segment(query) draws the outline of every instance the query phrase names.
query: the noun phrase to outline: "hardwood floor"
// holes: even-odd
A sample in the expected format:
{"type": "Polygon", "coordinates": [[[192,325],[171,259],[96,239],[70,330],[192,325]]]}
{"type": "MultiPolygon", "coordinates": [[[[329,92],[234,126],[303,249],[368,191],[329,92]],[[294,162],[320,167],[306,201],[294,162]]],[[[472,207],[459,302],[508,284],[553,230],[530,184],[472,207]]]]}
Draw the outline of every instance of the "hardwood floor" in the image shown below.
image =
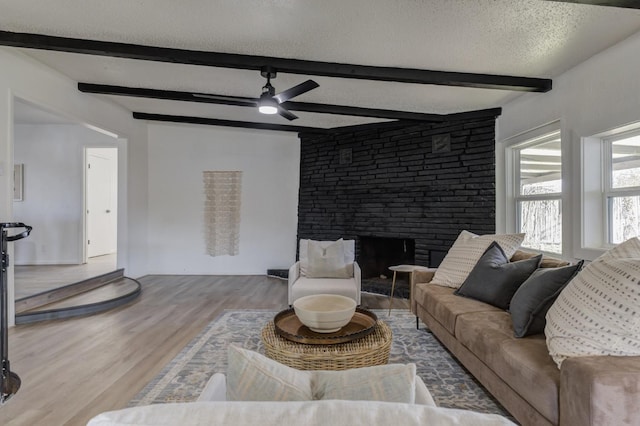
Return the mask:
{"type": "MultiPolygon", "coordinates": [[[[123,408],[184,346],[225,309],[265,309],[280,310],[286,308],[286,281],[264,276],[148,276],[140,279],[144,289],[141,297],[130,305],[94,316],[19,326],[10,329],[9,346],[11,369],[22,378],[22,386],[18,393],[0,408],[0,424],[10,426],[31,426],[84,425],[92,417],[100,412],[123,408]]],[[[388,297],[363,293],[362,305],[373,309],[388,308],[388,297]]],[[[393,309],[408,309],[408,300],[394,298],[393,309]]]]}

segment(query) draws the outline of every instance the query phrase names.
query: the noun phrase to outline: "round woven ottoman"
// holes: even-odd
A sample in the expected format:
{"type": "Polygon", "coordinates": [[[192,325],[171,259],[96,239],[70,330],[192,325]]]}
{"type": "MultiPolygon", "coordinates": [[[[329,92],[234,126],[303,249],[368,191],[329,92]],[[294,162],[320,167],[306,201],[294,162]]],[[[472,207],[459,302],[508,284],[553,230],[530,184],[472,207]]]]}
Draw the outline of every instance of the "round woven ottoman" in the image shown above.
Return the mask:
{"type": "Polygon", "coordinates": [[[271,320],[262,330],[261,336],[266,356],[285,365],[302,370],[343,370],[384,364],[388,363],[392,339],[392,332],[388,325],[381,321],[377,322],[372,332],[366,336],[349,342],[334,344],[306,344],[290,341],[276,334],[274,324],[271,320]]]}

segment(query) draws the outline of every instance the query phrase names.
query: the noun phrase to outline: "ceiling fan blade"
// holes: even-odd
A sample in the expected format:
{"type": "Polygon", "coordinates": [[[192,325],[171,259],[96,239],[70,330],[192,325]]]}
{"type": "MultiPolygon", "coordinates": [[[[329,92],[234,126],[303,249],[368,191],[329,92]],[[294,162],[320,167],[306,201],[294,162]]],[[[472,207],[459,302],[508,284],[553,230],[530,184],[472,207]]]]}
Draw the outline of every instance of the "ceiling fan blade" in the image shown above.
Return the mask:
{"type": "Polygon", "coordinates": [[[280,93],[273,96],[279,103],[285,102],[285,101],[309,91],[315,88],[319,87],[319,84],[312,80],[308,80],[300,84],[290,88],[280,93]]]}
{"type": "Polygon", "coordinates": [[[278,114],[287,119],[290,121],[294,120],[298,118],[298,116],[297,116],[286,109],[282,107],[278,107],[278,114]]]}
{"type": "Polygon", "coordinates": [[[246,106],[250,107],[257,106],[258,102],[258,99],[240,97],[210,94],[198,93],[191,93],[194,98],[208,99],[212,103],[216,103],[230,105],[242,106],[246,106]]]}

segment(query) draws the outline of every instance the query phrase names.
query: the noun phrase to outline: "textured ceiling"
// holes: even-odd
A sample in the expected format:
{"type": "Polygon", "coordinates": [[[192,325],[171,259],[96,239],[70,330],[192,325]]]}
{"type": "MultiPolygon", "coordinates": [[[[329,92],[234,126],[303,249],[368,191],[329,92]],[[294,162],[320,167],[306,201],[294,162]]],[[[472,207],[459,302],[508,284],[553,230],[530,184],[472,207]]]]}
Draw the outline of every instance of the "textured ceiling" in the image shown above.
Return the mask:
{"type": "MultiPolygon", "coordinates": [[[[212,1],[208,0],[59,0],[52,2],[37,0],[0,0],[0,30],[187,49],[368,65],[547,78],[552,78],[640,30],[640,10],[532,0],[261,0],[212,1]]],[[[78,81],[160,89],[195,91],[257,98],[264,81],[258,72],[23,49],[26,53],[78,81]]],[[[545,96],[518,92],[294,75],[281,73],[273,82],[278,92],[312,77],[321,87],[294,99],[300,101],[443,114],[498,107],[517,96],[545,96]]],[[[289,124],[281,117],[266,117],[249,108],[108,96],[101,95],[134,111],[289,124]]],[[[295,112],[301,118],[294,125],[328,127],[364,123],[369,119],[295,112]]]]}

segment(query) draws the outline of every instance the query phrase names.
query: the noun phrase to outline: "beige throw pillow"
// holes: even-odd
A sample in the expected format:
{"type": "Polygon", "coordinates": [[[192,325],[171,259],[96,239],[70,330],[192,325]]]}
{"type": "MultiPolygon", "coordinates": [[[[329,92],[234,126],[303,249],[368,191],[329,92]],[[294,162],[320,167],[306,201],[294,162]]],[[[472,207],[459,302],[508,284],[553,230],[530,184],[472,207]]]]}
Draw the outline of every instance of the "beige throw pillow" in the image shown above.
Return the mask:
{"type": "Polygon", "coordinates": [[[607,355],[620,356],[640,356],[640,273],[640,239],[632,238],[607,252],[586,266],[564,289],[547,313],[545,332],[548,347],[550,354],[559,367],[567,357],[607,355]]]}
{"type": "Polygon", "coordinates": [[[485,235],[479,236],[468,231],[463,230],[458,237],[437,269],[431,283],[454,288],[459,288],[466,279],[478,261],[493,241],[497,242],[503,250],[507,258],[510,259],[523,242],[525,233],[513,234],[507,234],[485,235]]]}
{"type": "Polygon", "coordinates": [[[408,403],[413,404],[415,400],[416,388],[416,364],[389,364],[380,366],[359,368],[342,371],[314,371],[313,384],[314,399],[324,400],[328,399],[347,400],[364,400],[408,403]]]}
{"type": "Polygon", "coordinates": [[[364,400],[414,404],[416,392],[416,364],[392,364],[341,371],[300,371],[279,363],[255,352],[244,349],[232,344],[228,350],[227,389],[227,401],[293,401],[323,399],[364,400]]]}
{"type": "Polygon", "coordinates": [[[227,388],[227,401],[302,401],[314,399],[311,387],[311,373],[297,370],[274,361],[255,352],[243,349],[232,344],[228,349],[227,388]]]}
{"type": "Polygon", "coordinates": [[[353,269],[350,270],[344,259],[345,259],[343,240],[341,239],[329,245],[324,244],[321,242],[310,240],[308,244],[308,259],[307,272],[306,276],[310,278],[351,278],[353,269]]]}

